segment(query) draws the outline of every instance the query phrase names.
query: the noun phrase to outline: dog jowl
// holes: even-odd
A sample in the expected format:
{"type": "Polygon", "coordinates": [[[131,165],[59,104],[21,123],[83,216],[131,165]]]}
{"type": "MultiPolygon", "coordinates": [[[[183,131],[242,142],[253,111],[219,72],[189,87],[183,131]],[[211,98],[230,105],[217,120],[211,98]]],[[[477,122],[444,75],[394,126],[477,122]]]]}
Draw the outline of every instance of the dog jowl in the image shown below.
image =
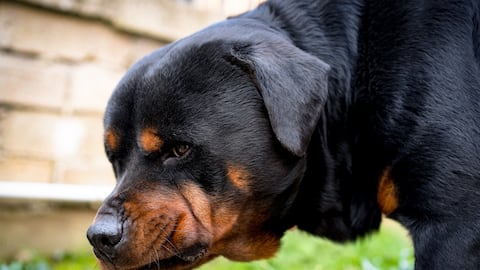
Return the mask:
{"type": "Polygon", "coordinates": [[[216,24],[147,55],[128,70],[109,100],[104,119],[104,144],[117,180],[115,188],[105,200],[87,234],[102,269],[192,269],[220,255],[239,262],[271,257],[279,249],[281,236],[292,226],[337,241],[350,241],[378,229],[383,214],[400,221],[410,231],[415,249],[416,269],[480,269],[480,211],[480,113],[478,109],[480,37],[478,3],[445,1],[417,2],[304,0],[300,1],[268,1],[252,11],[216,24]]]}

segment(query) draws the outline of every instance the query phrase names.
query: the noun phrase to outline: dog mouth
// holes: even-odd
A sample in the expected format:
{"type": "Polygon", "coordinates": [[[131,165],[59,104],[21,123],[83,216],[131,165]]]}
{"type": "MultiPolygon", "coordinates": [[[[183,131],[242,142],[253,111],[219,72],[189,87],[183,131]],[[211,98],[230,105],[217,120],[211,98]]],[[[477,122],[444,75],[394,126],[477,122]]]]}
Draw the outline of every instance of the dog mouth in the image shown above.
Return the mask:
{"type": "Polygon", "coordinates": [[[145,265],[131,269],[132,270],[154,270],[159,269],[172,270],[176,270],[191,269],[196,266],[209,257],[208,254],[208,248],[203,245],[196,245],[198,246],[191,247],[168,258],[153,261],[145,265]]]}

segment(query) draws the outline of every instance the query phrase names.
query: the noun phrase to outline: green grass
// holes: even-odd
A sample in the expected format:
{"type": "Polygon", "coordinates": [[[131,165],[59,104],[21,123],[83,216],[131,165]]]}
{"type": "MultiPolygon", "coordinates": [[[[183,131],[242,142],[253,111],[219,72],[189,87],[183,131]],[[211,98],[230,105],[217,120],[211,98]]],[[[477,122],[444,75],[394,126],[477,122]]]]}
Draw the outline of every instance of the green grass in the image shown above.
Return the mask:
{"type": "Polygon", "coordinates": [[[287,270],[402,270],[413,269],[414,260],[413,257],[413,249],[405,231],[391,222],[387,222],[381,229],[379,233],[367,237],[356,242],[340,245],[324,239],[308,235],[300,231],[291,231],[283,238],[282,247],[279,253],[272,259],[259,261],[248,263],[233,263],[221,258],[214,261],[200,268],[202,270],[207,270],[211,269],[218,270],[287,270]]]}
{"type": "Polygon", "coordinates": [[[35,253],[36,252],[27,252],[26,258],[13,261],[8,263],[4,262],[3,265],[0,261],[0,270],[100,270],[95,259],[91,253],[83,251],[76,254],[58,254],[52,257],[45,257],[35,253]]]}
{"type": "MultiPolygon", "coordinates": [[[[219,258],[200,268],[202,270],[332,270],[409,270],[413,269],[413,250],[405,231],[391,222],[387,222],[378,233],[352,243],[341,245],[316,237],[310,236],[305,233],[295,230],[289,231],[283,239],[281,251],[273,259],[244,263],[232,262],[219,258]]],[[[0,261],[0,270],[93,270],[99,269],[95,260],[90,252],[83,252],[74,255],[68,254],[58,254],[52,258],[43,257],[34,253],[23,259],[7,262],[0,261]]]]}

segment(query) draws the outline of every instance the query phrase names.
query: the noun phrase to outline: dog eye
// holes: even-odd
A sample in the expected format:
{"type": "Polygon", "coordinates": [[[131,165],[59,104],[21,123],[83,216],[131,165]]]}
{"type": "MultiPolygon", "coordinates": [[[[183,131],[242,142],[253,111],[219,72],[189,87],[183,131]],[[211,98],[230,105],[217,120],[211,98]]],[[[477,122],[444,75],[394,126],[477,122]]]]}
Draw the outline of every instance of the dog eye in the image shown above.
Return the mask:
{"type": "Polygon", "coordinates": [[[190,148],[190,146],[185,144],[181,144],[174,146],[172,149],[172,155],[177,158],[179,158],[183,156],[189,152],[190,148]]]}

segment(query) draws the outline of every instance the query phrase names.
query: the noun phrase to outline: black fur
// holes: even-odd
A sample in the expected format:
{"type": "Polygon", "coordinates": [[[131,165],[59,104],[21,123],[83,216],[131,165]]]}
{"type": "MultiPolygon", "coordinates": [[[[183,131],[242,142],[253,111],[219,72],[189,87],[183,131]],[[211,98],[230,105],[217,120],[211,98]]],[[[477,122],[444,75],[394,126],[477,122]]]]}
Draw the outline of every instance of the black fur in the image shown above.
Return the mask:
{"type": "Polygon", "coordinates": [[[141,126],[155,126],[167,143],[186,142],[193,146],[192,155],[172,168],[143,161],[131,138],[114,153],[109,153],[117,172],[133,171],[144,179],[167,178],[166,185],[187,178],[196,180],[208,194],[237,200],[237,191],[225,183],[225,171],[220,165],[228,161],[245,165],[253,176],[252,189],[256,202],[271,209],[264,227],[281,236],[286,229],[295,225],[308,232],[340,241],[351,240],[377,229],[382,215],[377,199],[378,181],[385,168],[390,168],[399,206],[389,215],[409,229],[415,248],[415,269],[480,269],[480,5],[479,1],[415,0],[395,1],[325,0],[281,1],[270,0],[254,10],[219,23],[153,53],[136,64],[120,83],[108,106],[105,119],[106,127],[114,125],[122,136],[133,138],[141,126]]]}

